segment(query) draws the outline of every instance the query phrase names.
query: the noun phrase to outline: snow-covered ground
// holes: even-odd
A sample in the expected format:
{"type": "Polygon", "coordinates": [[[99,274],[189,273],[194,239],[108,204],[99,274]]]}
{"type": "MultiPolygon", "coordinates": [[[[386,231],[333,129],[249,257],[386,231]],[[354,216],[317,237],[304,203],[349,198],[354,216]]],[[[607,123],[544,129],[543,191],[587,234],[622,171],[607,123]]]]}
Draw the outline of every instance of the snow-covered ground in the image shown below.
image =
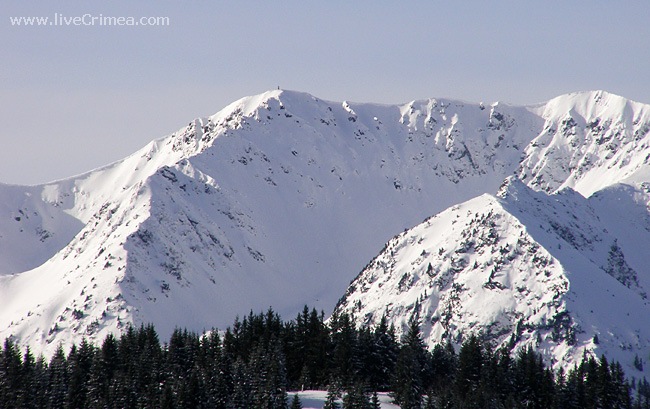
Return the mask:
{"type": "MultiPolygon", "coordinates": [[[[289,402],[292,399],[294,394],[298,394],[304,409],[322,409],[327,396],[327,391],[306,390],[308,391],[289,392],[289,402]]],[[[399,409],[399,406],[391,403],[392,400],[387,393],[379,393],[378,396],[381,403],[381,408],[386,409],[399,409]]],[[[340,399],[338,403],[341,403],[340,399]]]]}

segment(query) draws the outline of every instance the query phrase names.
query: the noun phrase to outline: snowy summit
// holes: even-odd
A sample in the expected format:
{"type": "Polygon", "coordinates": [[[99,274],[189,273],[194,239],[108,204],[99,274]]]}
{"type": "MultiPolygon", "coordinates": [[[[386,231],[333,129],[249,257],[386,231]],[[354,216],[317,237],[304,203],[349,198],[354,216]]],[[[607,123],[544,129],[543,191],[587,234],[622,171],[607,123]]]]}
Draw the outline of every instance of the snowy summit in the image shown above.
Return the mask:
{"type": "Polygon", "coordinates": [[[496,341],[538,346],[553,363],[569,363],[584,349],[608,353],[626,363],[630,354],[650,352],[650,334],[637,318],[648,314],[650,221],[650,107],[601,91],[565,95],[539,105],[477,104],[434,98],[397,105],[324,101],[306,93],[276,90],[238,100],[211,117],[196,119],[177,132],[151,143],[124,160],[76,177],[37,186],[0,185],[0,338],[11,336],[36,351],[51,354],[59,343],[79,342],[83,336],[97,341],[129,324],[153,323],[165,339],[177,325],[197,331],[230,324],[235,316],[272,307],[282,315],[295,315],[305,304],[330,311],[343,294],[337,308],[354,314],[359,323],[371,323],[386,315],[400,327],[417,310],[430,343],[458,338],[468,331],[485,334],[496,341]]]}

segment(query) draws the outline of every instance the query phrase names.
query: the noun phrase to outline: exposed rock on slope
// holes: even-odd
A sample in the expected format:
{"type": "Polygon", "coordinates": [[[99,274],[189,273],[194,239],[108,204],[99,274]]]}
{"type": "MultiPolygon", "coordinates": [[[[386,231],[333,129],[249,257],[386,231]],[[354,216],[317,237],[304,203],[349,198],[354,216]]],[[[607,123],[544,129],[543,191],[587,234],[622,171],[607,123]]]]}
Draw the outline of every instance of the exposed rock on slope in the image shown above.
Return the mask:
{"type": "MultiPolygon", "coordinates": [[[[152,143],[122,161],[70,179],[33,187],[0,186],[0,337],[12,335],[38,351],[50,352],[60,343],[78,342],[83,335],[96,340],[131,323],[153,322],[165,338],[178,324],[196,330],[229,324],[236,315],[273,306],[279,313],[290,317],[306,304],[330,310],[352,277],[391,236],[430,215],[485,193],[495,193],[505,177],[516,173],[532,188],[552,192],[568,185],[584,195],[595,192],[593,209],[616,209],[620,198],[630,210],[645,216],[643,181],[648,181],[649,108],[602,92],[567,95],[536,107],[473,104],[434,99],[393,106],[329,102],[298,92],[272,91],[235,102],[213,116],[192,121],[186,128],[152,143]]],[[[604,240],[591,247],[579,235],[574,238],[587,266],[595,266],[639,297],[648,287],[643,274],[645,259],[629,246],[645,239],[643,225],[623,216],[603,221],[610,233],[570,228],[573,233],[604,240]],[[617,231],[629,225],[636,235],[632,240],[617,231]]],[[[560,233],[567,220],[561,219],[556,229],[560,233]]]]}
{"type": "Polygon", "coordinates": [[[565,367],[581,359],[584,351],[607,355],[631,367],[635,356],[646,356],[650,350],[650,328],[639,318],[650,314],[647,292],[650,282],[647,268],[650,258],[644,249],[650,242],[650,230],[639,230],[636,243],[628,242],[606,227],[614,222],[603,203],[613,191],[644,197],[646,206],[650,201],[649,196],[628,186],[618,186],[587,199],[567,188],[553,195],[534,191],[516,179],[509,177],[496,196],[484,195],[448,209],[395,237],[352,283],[337,307],[338,311],[351,313],[363,324],[377,324],[384,315],[397,324],[398,332],[407,327],[408,320],[415,314],[421,320],[426,341],[431,345],[448,340],[459,345],[468,334],[477,334],[499,346],[518,348],[531,346],[545,355],[549,362],[565,367]]]}

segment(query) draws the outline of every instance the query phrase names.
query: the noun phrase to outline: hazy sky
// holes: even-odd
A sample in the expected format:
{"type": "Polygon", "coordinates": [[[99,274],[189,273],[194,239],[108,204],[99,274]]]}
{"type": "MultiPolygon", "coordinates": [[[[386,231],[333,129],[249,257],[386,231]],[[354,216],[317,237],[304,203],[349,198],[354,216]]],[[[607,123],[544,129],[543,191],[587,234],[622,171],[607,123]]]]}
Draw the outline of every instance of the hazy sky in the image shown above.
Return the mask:
{"type": "Polygon", "coordinates": [[[122,158],[151,141],[177,130],[195,117],[211,115],[238,98],[280,87],[309,92],[326,100],[395,103],[430,97],[448,97],[477,102],[503,101],[518,104],[537,103],[571,91],[601,89],[650,104],[650,2],[644,1],[362,1],[144,1],[125,0],[41,1],[3,0],[0,6],[0,182],[27,184],[41,183],[77,174],[122,158]],[[18,27],[11,24],[10,17],[37,16],[54,18],[55,12],[68,18],[79,16],[169,17],[170,26],[158,27],[62,26],[18,27]]]}

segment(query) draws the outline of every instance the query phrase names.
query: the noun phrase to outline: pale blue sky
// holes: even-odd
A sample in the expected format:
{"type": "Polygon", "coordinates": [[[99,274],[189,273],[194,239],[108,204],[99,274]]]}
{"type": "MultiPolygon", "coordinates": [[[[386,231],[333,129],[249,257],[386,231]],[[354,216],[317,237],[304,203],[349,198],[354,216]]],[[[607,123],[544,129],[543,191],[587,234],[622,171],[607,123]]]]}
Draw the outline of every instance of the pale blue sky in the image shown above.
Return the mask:
{"type": "Polygon", "coordinates": [[[211,115],[238,98],[280,87],[309,92],[323,99],[395,103],[430,97],[447,97],[473,101],[532,104],[572,91],[601,89],[650,104],[650,2],[646,1],[330,1],[126,1],[36,1],[4,0],[0,6],[0,182],[33,184],[70,176],[119,159],[137,150],[149,141],[175,131],[195,117],[211,115]],[[55,12],[70,17],[86,14],[110,16],[167,16],[171,22],[169,27],[15,27],[10,24],[10,16],[54,16],[55,12]]]}

